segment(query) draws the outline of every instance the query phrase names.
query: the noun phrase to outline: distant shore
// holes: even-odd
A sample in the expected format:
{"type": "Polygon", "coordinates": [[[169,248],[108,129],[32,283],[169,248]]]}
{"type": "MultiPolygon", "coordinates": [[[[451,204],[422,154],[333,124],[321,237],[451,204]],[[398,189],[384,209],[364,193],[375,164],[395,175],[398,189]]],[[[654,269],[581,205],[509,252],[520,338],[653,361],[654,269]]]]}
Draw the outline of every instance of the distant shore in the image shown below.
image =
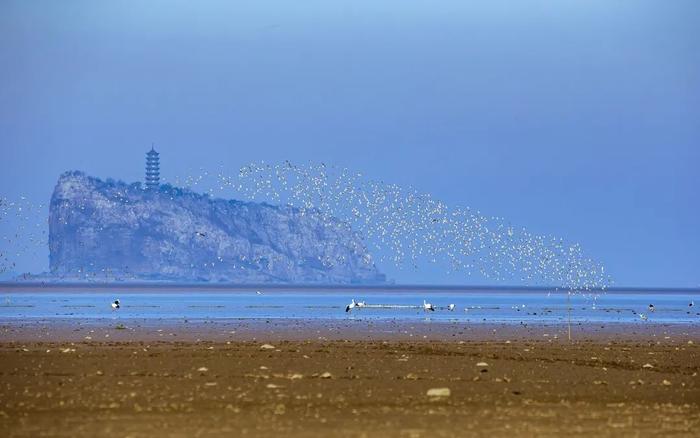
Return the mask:
{"type": "MultiPolygon", "coordinates": [[[[287,284],[267,283],[251,284],[199,282],[139,281],[56,281],[49,280],[38,281],[29,280],[25,281],[0,281],[0,292],[20,292],[24,291],[39,292],[43,291],[62,292],[72,291],[79,292],[96,290],[113,291],[125,290],[130,291],[146,290],[231,292],[240,291],[248,291],[307,292],[335,290],[340,291],[414,292],[496,292],[513,293],[554,292],[566,293],[568,289],[554,286],[441,285],[427,284],[287,284]]],[[[594,294],[599,293],[667,293],[700,294],[700,288],[654,287],[611,287],[604,289],[593,289],[577,292],[594,294]]]]}

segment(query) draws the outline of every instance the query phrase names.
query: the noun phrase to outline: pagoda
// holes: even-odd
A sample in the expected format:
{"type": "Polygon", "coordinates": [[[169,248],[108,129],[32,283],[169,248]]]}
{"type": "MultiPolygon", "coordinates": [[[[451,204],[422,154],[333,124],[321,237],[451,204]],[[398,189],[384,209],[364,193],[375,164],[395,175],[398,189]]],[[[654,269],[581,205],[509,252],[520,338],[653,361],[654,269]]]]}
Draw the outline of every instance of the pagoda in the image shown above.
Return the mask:
{"type": "Polygon", "coordinates": [[[157,189],[159,185],[160,180],[159,165],[159,154],[152,146],[151,150],[147,152],[146,157],[146,171],[145,184],[147,189],[157,189]]]}

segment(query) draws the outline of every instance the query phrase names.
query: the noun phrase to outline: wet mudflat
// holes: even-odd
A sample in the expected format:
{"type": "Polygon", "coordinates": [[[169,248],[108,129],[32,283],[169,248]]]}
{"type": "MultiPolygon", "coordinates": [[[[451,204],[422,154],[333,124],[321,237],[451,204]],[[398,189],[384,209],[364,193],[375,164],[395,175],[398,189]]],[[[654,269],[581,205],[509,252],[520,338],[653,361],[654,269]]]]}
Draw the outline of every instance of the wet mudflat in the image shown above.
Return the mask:
{"type": "MultiPolygon", "coordinates": [[[[114,340],[102,338],[55,342],[11,339],[6,334],[0,345],[0,436],[117,436],[121,437],[274,436],[544,436],[697,436],[700,425],[700,351],[696,334],[618,341],[603,335],[570,343],[562,339],[467,340],[441,341],[393,339],[383,340],[305,340],[257,339],[217,341],[206,337],[184,341],[151,339],[114,340]]],[[[112,333],[129,333],[114,328],[112,333]]]]}

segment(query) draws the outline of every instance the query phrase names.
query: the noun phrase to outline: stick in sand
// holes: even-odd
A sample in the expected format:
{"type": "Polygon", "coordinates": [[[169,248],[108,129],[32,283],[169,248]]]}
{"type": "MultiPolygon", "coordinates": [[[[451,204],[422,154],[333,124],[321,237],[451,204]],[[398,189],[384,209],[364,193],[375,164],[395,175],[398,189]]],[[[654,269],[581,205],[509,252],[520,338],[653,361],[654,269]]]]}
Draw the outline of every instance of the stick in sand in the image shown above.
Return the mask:
{"type": "Polygon", "coordinates": [[[571,290],[567,291],[567,303],[568,329],[568,339],[570,343],[571,341],[571,311],[570,300],[571,290]]]}

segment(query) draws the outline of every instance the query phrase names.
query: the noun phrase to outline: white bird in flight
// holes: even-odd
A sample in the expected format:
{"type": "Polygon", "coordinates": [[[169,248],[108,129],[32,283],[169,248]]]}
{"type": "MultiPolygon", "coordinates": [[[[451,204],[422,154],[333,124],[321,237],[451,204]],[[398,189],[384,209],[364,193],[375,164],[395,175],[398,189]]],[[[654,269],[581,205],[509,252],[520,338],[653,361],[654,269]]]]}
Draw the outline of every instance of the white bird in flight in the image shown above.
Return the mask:
{"type": "Polygon", "coordinates": [[[434,306],[430,303],[427,303],[424,299],[423,302],[423,307],[424,311],[435,311],[435,310],[434,306]]]}

